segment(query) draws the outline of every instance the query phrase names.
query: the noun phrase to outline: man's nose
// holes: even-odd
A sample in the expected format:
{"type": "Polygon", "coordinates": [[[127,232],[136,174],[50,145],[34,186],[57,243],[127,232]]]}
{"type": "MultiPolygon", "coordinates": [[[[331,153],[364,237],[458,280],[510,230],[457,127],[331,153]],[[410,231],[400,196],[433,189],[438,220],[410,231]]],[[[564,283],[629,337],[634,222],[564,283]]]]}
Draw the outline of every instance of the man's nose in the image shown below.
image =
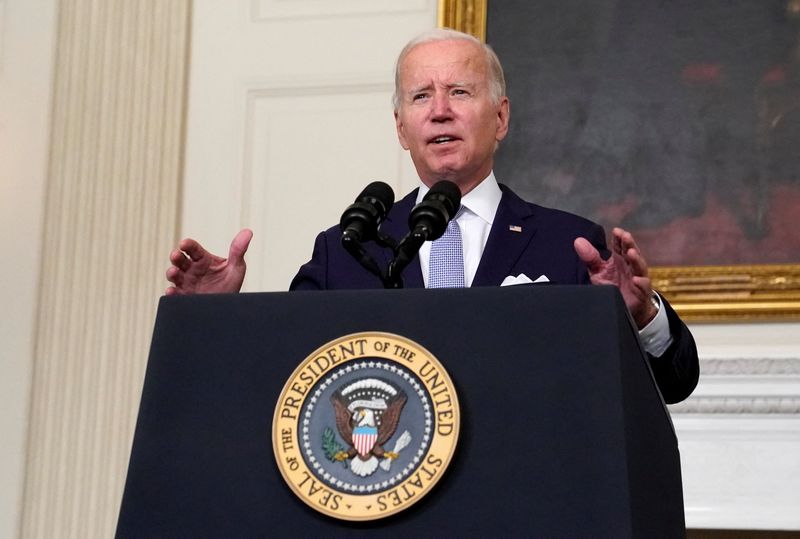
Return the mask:
{"type": "Polygon", "coordinates": [[[444,92],[435,94],[432,101],[432,109],[431,113],[433,121],[444,121],[450,119],[452,113],[449,96],[447,93],[444,92]]]}

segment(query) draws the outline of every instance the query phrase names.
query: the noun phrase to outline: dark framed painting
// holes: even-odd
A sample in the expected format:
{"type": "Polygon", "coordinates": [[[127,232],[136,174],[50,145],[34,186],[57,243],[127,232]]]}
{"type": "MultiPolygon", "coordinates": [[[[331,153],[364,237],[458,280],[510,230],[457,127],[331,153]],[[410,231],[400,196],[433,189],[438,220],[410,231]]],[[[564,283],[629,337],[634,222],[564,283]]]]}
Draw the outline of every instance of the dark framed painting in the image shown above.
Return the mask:
{"type": "Polygon", "coordinates": [[[578,213],[607,227],[620,226],[633,232],[650,265],[654,284],[688,320],[800,319],[800,33],[800,0],[534,0],[439,0],[439,24],[471,33],[490,43],[503,61],[512,111],[510,132],[496,153],[495,175],[530,201],[578,213]]]}

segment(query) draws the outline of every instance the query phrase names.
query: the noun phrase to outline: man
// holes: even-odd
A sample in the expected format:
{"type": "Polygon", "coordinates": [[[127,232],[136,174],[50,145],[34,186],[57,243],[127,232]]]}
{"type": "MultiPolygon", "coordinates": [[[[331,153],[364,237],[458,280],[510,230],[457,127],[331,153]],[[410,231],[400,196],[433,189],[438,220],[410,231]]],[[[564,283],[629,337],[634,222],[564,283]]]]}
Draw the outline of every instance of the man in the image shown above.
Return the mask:
{"type": "MultiPolygon", "coordinates": [[[[433,30],[411,41],[401,53],[397,64],[394,103],[397,134],[402,147],[409,151],[421,182],[420,188],[394,205],[381,230],[397,238],[404,233],[410,211],[432,185],[441,180],[453,181],[462,192],[462,208],[455,220],[461,240],[464,286],[497,286],[510,277],[526,281],[541,277],[557,284],[612,284],[618,287],[637,326],[665,401],[676,402],[686,398],[697,384],[698,360],[692,335],[670,307],[653,293],[645,261],[630,233],[614,228],[611,254],[605,261],[600,253],[607,253],[602,227],[580,217],[527,203],[496,181],[492,172],[494,151],[508,131],[510,109],[501,64],[492,50],[471,36],[450,30],[433,30]]],[[[185,239],[169,257],[173,265],[167,272],[167,279],[173,283],[166,294],[233,292],[240,290],[245,271],[244,256],[253,233],[245,229],[233,239],[228,260],[208,253],[195,240],[185,239]]],[[[334,227],[318,235],[311,260],[301,268],[290,289],[381,288],[380,280],[365,270],[341,248],[339,227],[334,227]]],[[[416,260],[402,274],[407,287],[431,286],[434,247],[427,241],[416,260]]],[[[371,253],[377,260],[388,255],[370,244],[371,253]]]]}

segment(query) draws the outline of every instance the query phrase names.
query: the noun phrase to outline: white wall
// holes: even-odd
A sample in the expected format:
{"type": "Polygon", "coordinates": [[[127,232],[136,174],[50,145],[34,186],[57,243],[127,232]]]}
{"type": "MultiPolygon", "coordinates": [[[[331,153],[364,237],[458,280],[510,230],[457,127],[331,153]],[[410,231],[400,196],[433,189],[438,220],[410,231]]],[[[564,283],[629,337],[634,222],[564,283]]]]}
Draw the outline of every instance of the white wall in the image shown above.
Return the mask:
{"type": "Polygon", "coordinates": [[[0,267],[0,395],[0,523],[0,537],[16,537],[21,507],[25,448],[30,391],[36,306],[49,134],[56,0],[0,0],[0,251],[4,256],[0,267]]]}
{"type": "Polygon", "coordinates": [[[800,323],[775,323],[770,324],[696,324],[691,327],[701,358],[701,377],[697,389],[687,401],[671,407],[673,420],[678,435],[681,454],[687,526],[698,528],[778,529],[800,530],[800,378],[800,323]]]}
{"type": "Polygon", "coordinates": [[[390,100],[393,87],[393,62],[407,39],[436,25],[436,0],[341,0],[329,3],[240,0],[236,2],[195,1],[194,10],[186,166],[181,230],[220,254],[226,253],[230,239],[244,225],[256,232],[248,257],[250,269],[244,290],[286,290],[297,268],[309,258],[315,234],[339,220],[341,212],[370,180],[385,180],[401,193],[415,185],[410,160],[397,144],[390,100]]]}

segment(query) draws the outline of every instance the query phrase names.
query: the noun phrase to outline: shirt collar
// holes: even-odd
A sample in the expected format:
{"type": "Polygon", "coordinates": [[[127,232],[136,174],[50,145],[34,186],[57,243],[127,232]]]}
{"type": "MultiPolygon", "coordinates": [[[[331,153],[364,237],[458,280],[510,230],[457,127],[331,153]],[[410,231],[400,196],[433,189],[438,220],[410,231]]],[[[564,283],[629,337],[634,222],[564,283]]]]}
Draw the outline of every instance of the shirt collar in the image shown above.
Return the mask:
{"type": "MultiPolygon", "coordinates": [[[[461,200],[461,204],[471,212],[480,217],[490,225],[492,224],[502,196],[502,192],[492,171],[486,178],[465,196],[461,200]]],[[[420,203],[429,190],[429,187],[420,182],[416,203],[420,203]]]]}

